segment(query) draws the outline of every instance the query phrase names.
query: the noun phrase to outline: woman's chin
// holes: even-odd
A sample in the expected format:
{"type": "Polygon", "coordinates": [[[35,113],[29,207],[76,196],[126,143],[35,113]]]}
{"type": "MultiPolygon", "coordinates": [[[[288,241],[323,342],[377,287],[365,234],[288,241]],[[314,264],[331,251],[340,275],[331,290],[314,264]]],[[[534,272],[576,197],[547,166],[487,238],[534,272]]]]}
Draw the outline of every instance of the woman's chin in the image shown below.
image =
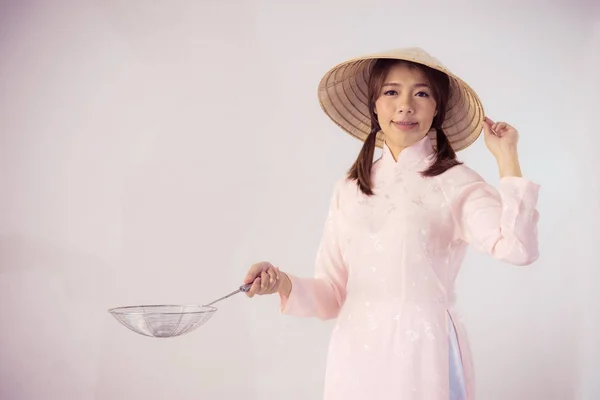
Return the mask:
{"type": "Polygon", "coordinates": [[[385,136],[386,143],[396,146],[403,147],[408,147],[418,142],[426,136],[427,136],[428,132],[417,131],[413,132],[408,132],[405,131],[401,132],[384,132],[385,136]]]}

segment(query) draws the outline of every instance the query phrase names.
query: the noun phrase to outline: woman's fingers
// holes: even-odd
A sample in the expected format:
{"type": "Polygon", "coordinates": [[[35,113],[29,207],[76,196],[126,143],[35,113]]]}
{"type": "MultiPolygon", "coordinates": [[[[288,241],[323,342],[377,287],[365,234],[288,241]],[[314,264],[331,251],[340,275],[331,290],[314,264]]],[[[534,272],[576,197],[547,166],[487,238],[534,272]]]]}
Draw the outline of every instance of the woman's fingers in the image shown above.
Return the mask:
{"type": "Polygon", "coordinates": [[[275,268],[268,268],[267,273],[269,278],[268,289],[267,289],[269,293],[272,293],[277,284],[277,272],[275,268]]]}
{"type": "Polygon", "coordinates": [[[261,272],[261,279],[260,294],[264,294],[268,289],[269,281],[269,276],[266,270],[265,270],[261,272]]]}
{"type": "Polygon", "coordinates": [[[246,293],[246,294],[248,297],[252,297],[257,294],[259,293],[261,284],[261,279],[262,278],[259,277],[255,278],[251,287],[246,293]]]}
{"type": "Polygon", "coordinates": [[[243,282],[248,283],[252,282],[251,288],[245,293],[249,297],[256,295],[270,294],[275,293],[278,289],[280,281],[279,276],[279,269],[268,263],[259,263],[252,266],[249,270],[243,282]]]}

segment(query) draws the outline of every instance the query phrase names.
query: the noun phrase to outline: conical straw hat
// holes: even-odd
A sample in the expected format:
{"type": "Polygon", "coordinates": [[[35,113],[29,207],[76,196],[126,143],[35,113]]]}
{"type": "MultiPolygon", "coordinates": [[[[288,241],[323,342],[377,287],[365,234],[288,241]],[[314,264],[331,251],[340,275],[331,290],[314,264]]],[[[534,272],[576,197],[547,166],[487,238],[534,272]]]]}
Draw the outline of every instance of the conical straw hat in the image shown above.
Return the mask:
{"type": "MultiPolygon", "coordinates": [[[[321,107],[328,117],[346,132],[362,141],[366,139],[371,130],[368,106],[368,88],[369,76],[372,64],[379,58],[404,60],[419,63],[447,74],[450,80],[450,90],[445,119],[442,124],[442,128],[455,151],[463,150],[474,142],[479,136],[483,128],[484,110],[481,102],[475,91],[468,86],[465,82],[451,72],[436,59],[420,48],[411,48],[397,49],[355,58],[339,64],[328,71],[321,80],[318,89],[318,96],[321,107]]],[[[383,146],[383,133],[379,131],[376,144],[377,148],[383,146]]]]}

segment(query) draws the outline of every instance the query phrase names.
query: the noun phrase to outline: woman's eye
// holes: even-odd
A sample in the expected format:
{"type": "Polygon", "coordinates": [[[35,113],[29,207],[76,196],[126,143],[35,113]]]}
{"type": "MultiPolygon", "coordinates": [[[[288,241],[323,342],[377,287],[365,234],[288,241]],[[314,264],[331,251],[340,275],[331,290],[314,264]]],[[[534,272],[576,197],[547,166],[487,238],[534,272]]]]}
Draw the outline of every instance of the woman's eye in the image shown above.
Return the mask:
{"type": "Polygon", "coordinates": [[[389,91],[385,91],[384,94],[385,95],[389,96],[392,95],[397,95],[397,92],[394,90],[387,90],[389,91]]]}
{"type": "Polygon", "coordinates": [[[419,92],[418,91],[417,96],[422,97],[429,97],[429,94],[425,92],[419,92]]]}

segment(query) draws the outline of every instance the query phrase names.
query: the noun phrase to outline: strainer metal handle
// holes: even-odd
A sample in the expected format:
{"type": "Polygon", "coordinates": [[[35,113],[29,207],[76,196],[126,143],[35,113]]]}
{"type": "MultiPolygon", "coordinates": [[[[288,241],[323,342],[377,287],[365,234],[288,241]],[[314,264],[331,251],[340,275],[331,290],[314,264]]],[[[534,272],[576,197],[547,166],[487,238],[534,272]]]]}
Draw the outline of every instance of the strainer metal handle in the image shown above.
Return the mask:
{"type": "Polygon", "coordinates": [[[243,292],[248,292],[253,284],[251,283],[240,286],[237,291],[235,291],[212,302],[205,305],[206,306],[210,306],[220,301],[230,297],[238,293],[243,292]]]}

